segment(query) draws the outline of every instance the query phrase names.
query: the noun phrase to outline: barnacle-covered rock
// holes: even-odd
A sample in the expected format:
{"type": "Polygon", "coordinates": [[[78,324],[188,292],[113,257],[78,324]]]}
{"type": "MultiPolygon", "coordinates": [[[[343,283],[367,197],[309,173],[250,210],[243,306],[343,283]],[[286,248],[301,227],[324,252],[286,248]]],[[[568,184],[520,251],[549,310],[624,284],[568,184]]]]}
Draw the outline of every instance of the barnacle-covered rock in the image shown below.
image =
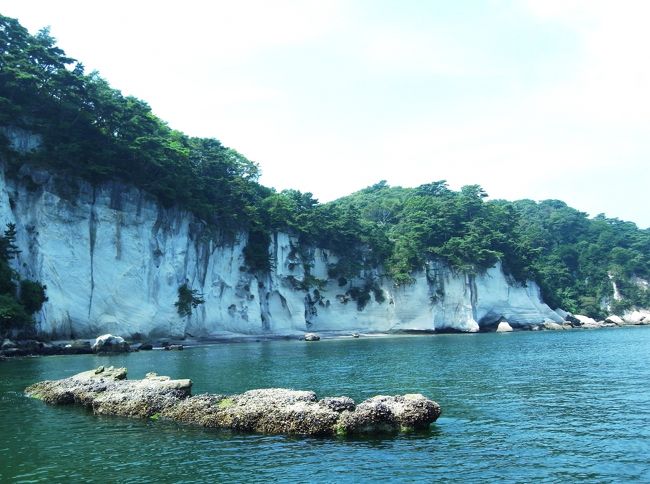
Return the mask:
{"type": "Polygon", "coordinates": [[[440,405],[419,394],[409,394],[401,396],[379,396],[368,399],[358,405],[349,397],[328,397],[318,400],[314,392],[278,388],[250,390],[241,394],[227,396],[206,394],[191,396],[191,379],[175,380],[149,372],[143,380],[126,380],[126,368],[100,367],[65,379],[37,383],[25,389],[28,395],[54,405],[77,404],[90,409],[96,414],[125,416],[156,419],[160,418],[206,427],[272,434],[324,435],[340,435],[403,431],[426,428],[440,416],[440,405]]]}

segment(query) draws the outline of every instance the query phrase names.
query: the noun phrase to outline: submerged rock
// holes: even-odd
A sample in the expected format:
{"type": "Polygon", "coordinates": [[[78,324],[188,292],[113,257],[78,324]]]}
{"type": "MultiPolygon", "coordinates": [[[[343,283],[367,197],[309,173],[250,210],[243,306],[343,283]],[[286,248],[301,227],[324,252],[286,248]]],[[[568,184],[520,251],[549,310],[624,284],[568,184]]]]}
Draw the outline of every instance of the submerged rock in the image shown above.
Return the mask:
{"type": "Polygon", "coordinates": [[[11,341],[5,339],[0,347],[0,355],[7,356],[24,356],[47,355],[65,355],[88,354],[93,353],[89,342],[82,340],[74,340],[68,343],[63,344],[59,343],[58,344],[35,340],[23,340],[11,341]]]}
{"type": "Polygon", "coordinates": [[[28,395],[54,405],[77,404],[92,410],[95,414],[167,419],[207,427],[273,434],[324,435],[362,434],[426,429],[441,413],[439,404],[419,394],[409,394],[401,396],[376,396],[358,404],[348,397],[329,397],[318,400],[315,392],[290,390],[281,388],[252,390],[236,395],[191,395],[192,382],[187,379],[175,380],[151,373],[141,380],[127,381],[125,368],[100,367],[95,370],[84,372],[65,379],[37,383],[25,389],[28,395]]]}
{"type": "Polygon", "coordinates": [[[164,350],[171,351],[182,351],[184,348],[185,347],[181,344],[172,344],[164,346],[164,350]]]}
{"type": "Polygon", "coordinates": [[[63,346],[62,352],[65,354],[89,354],[93,352],[93,350],[89,342],[84,340],[74,340],[67,344],[63,346]]]}

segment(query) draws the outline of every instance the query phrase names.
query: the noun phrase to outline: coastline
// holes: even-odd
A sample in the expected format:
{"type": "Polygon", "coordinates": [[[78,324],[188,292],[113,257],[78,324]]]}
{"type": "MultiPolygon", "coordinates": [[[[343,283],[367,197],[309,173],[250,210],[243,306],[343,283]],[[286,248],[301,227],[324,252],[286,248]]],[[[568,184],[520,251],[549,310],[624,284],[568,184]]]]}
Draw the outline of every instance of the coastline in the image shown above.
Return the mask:
{"type": "Polygon", "coordinates": [[[324,341],[354,339],[372,339],[417,337],[451,335],[471,335],[491,333],[503,334],[513,332],[586,330],[623,328],[645,326],[650,326],[650,319],[619,324],[603,321],[592,324],[578,324],[568,321],[562,324],[546,323],[524,327],[516,327],[506,331],[497,331],[495,327],[485,328],[477,332],[415,330],[382,332],[323,331],[318,333],[300,333],[296,332],[253,335],[227,332],[201,337],[175,337],[143,339],[136,340],[125,338],[126,350],[92,349],[96,338],[83,338],[71,340],[21,339],[12,340],[5,338],[0,345],[0,361],[22,357],[59,356],[85,354],[110,354],[154,350],[152,351],[179,350],[226,344],[280,341],[302,341],[313,344],[304,337],[310,334],[316,335],[318,340],[324,341]]]}

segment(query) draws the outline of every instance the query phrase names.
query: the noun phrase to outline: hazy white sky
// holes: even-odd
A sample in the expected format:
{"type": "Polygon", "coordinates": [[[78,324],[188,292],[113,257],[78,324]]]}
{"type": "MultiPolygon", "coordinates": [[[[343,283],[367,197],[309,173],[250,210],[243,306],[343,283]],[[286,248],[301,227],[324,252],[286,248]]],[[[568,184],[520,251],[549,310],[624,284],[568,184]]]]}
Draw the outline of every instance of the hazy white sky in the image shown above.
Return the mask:
{"type": "Polygon", "coordinates": [[[114,87],[147,101],[158,115],[189,135],[215,137],[261,165],[264,185],[310,191],[324,202],[385,179],[392,185],[413,186],[445,178],[453,188],[475,183],[483,186],[492,198],[558,198],[592,215],[602,212],[649,228],[650,150],[650,2],[643,0],[278,0],[178,1],[0,0],[0,13],[14,17],[33,32],[47,25],[66,53],[101,73],[114,87]]]}

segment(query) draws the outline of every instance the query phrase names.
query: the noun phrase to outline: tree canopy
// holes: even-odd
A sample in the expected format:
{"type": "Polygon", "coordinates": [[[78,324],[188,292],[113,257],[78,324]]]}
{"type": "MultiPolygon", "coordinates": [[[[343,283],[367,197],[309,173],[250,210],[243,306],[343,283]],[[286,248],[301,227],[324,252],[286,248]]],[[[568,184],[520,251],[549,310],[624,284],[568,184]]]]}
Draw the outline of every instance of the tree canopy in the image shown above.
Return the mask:
{"type": "MultiPolygon", "coordinates": [[[[192,138],[172,129],[163,121],[153,114],[147,103],[131,96],[124,96],[95,72],[86,75],[82,64],[66,56],[45,28],[33,36],[14,19],[0,16],[0,125],[22,128],[42,136],[43,148],[29,156],[29,161],[82,177],[94,182],[112,179],[121,179],[134,184],[158,197],[164,205],[180,204],[207,221],[228,229],[247,228],[267,190],[256,183],[259,176],[258,166],[236,151],[223,146],[217,139],[192,138]]],[[[8,157],[20,163],[25,157],[8,157]]]]}
{"type": "MultiPolygon", "coordinates": [[[[64,174],[74,174],[96,184],[116,178],[152,193],[166,206],[177,205],[193,212],[200,219],[226,233],[247,232],[250,240],[245,252],[247,270],[262,272],[272,269],[267,250],[274,232],[286,231],[298,238],[302,246],[317,246],[335,251],[340,261],[331,267],[330,276],[345,279],[360,273],[363,268],[382,267],[396,284],[410,284],[414,272],[431,259],[444,260],[454,269],[478,274],[501,260],[504,270],[518,281],[534,280],[540,284],[544,299],[552,306],[597,316],[608,300],[617,309],[633,306],[650,306],[650,293],[634,281],[650,278],[650,230],[639,230],[634,224],[599,215],[593,219],[555,199],[541,202],[490,200],[479,185],[469,185],[452,191],[444,180],[430,182],[415,188],[390,187],[386,180],[330,203],[320,204],[311,194],[293,190],[276,191],[258,184],[259,165],[215,139],[194,138],[174,130],[154,114],[146,102],[114,90],[97,72],[86,73],[81,63],[64,55],[46,28],[33,36],[15,20],[0,15],[0,127],[19,128],[41,135],[43,142],[39,150],[27,154],[12,151],[7,140],[0,140],[0,154],[14,168],[27,161],[64,174]],[[613,301],[612,282],[616,283],[625,300],[613,301]]],[[[4,260],[12,255],[5,236],[1,255],[4,260]]],[[[10,279],[1,278],[8,286],[2,295],[16,290],[10,279]]],[[[37,288],[25,287],[24,294],[38,294],[37,288]]]]}

